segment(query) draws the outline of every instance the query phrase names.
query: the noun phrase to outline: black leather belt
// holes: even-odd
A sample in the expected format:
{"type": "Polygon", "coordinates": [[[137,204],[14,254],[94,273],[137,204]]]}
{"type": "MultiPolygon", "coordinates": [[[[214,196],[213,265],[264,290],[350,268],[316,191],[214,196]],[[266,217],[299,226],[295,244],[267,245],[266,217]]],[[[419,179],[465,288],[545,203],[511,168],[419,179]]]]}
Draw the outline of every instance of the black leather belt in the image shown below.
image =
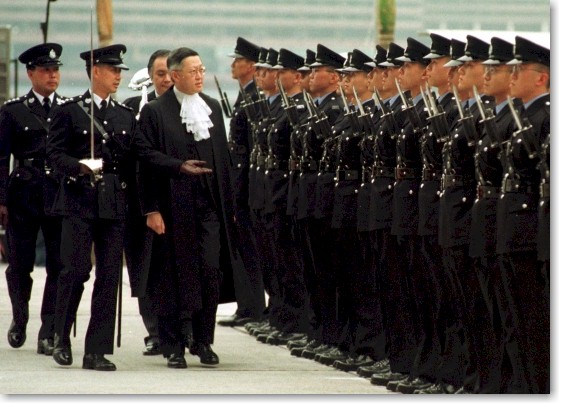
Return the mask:
{"type": "Polygon", "coordinates": [[[300,169],[300,160],[298,159],[290,159],[288,163],[288,167],[289,171],[295,171],[300,169]]]}
{"type": "Polygon", "coordinates": [[[477,185],[477,197],[478,199],[489,198],[498,198],[500,194],[502,188],[490,186],[477,185]]]}
{"type": "Polygon", "coordinates": [[[300,164],[301,170],[305,172],[313,172],[317,171],[319,167],[317,161],[312,159],[308,159],[306,160],[302,160],[300,164]]]}
{"type": "Polygon", "coordinates": [[[359,180],[359,171],[355,170],[339,170],[336,172],[337,180],[340,181],[359,180]]]}
{"type": "Polygon", "coordinates": [[[548,183],[542,183],[540,186],[540,198],[549,198],[550,196],[550,184],[548,183]]]}
{"type": "Polygon", "coordinates": [[[414,179],[419,178],[421,175],[421,170],[417,168],[406,168],[396,167],[395,172],[395,180],[414,179]]]}
{"type": "Polygon", "coordinates": [[[508,178],[503,180],[502,185],[502,192],[507,193],[514,193],[512,192],[521,193],[533,194],[539,192],[539,187],[536,188],[533,184],[522,182],[518,180],[508,179],[508,178]]]}
{"type": "Polygon", "coordinates": [[[238,154],[245,154],[247,151],[247,147],[243,145],[239,145],[233,142],[229,142],[229,147],[230,151],[231,151],[238,154]]]}
{"type": "Polygon", "coordinates": [[[375,166],[373,169],[373,177],[378,177],[395,178],[395,168],[393,167],[389,167],[375,166]]]}
{"type": "Polygon", "coordinates": [[[31,167],[35,168],[44,169],[45,167],[45,160],[41,158],[26,158],[24,159],[18,159],[16,160],[17,166],[22,167],[31,167]]]}
{"type": "Polygon", "coordinates": [[[266,169],[269,170],[286,169],[288,166],[288,161],[286,160],[280,160],[275,158],[269,157],[267,157],[266,162],[266,169]]]}
{"type": "Polygon", "coordinates": [[[436,170],[427,168],[424,168],[423,171],[422,176],[422,180],[425,181],[440,180],[442,175],[440,170],[436,170]]]}
{"type": "Polygon", "coordinates": [[[451,187],[456,187],[472,185],[474,182],[474,180],[470,178],[458,175],[442,175],[442,189],[445,189],[451,187]]]}

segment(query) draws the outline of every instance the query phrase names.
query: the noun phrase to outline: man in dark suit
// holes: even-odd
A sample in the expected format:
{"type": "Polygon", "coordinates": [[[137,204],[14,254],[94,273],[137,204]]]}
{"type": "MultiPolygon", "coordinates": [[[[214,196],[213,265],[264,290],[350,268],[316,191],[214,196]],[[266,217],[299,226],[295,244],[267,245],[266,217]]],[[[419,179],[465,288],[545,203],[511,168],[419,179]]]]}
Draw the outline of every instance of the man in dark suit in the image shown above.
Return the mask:
{"type": "Polygon", "coordinates": [[[135,142],[140,163],[140,188],[142,211],[147,217],[147,226],[151,229],[148,236],[153,242],[151,265],[149,271],[147,291],[158,315],[158,328],[162,353],[168,359],[167,366],[171,368],[186,368],[185,346],[189,346],[190,353],[199,356],[202,364],[219,364],[219,359],[211,347],[214,340],[215,316],[219,300],[222,278],[231,272],[231,260],[234,255],[231,244],[234,238],[234,211],[227,142],[220,103],[203,93],[205,68],[197,51],[183,47],[172,51],[167,62],[174,86],[163,95],[147,104],[142,110],[135,142]],[[192,324],[193,341],[187,345],[185,326],[192,324]]]}
{"type": "Polygon", "coordinates": [[[84,284],[89,278],[92,267],[91,250],[93,243],[96,262],[96,274],[92,296],[91,316],[86,335],[83,368],[104,371],[114,371],[117,367],[103,356],[113,352],[118,285],[122,268],[124,229],[126,210],[126,174],[129,163],[130,146],[136,123],[133,111],[113,100],[110,95],[117,91],[121,78],[121,70],[128,69],[121,58],[127,49],[123,44],[118,44],[84,52],[79,55],[85,61],[92,89],[60,105],[54,113],[47,146],[47,152],[56,172],[61,173],[62,179],[54,207],[55,212],[63,217],[61,240],[61,255],[64,266],[59,278],[56,307],[54,360],[60,365],[69,365],[73,362],[70,339],[70,332],[84,289],[84,284]]]}
{"type": "Polygon", "coordinates": [[[29,302],[33,282],[31,275],[34,267],[35,251],[38,234],[41,228],[46,244],[46,267],[47,277],[44,290],[41,312],[42,323],[38,336],[37,353],[51,355],[53,351],[53,336],[57,280],[62,267],[60,256],[61,217],[53,216],[50,211],[57,188],[57,182],[46,158],[46,147],[51,107],[58,104],[63,100],[56,92],[60,79],[59,69],[62,46],[55,43],[46,43],[32,47],[21,54],[18,59],[25,65],[32,88],[26,95],[7,102],[0,111],[0,225],[6,228],[9,264],[6,273],[13,318],[8,333],[8,343],[15,348],[21,347],[26,339],[26,329],[29,317],[29,302]],[[10,174],[10,155],[15,159],[15,170],[10,174]]]}
{"type": "Polygon", "coordinates": [[[511,138],[503,156],[503,172],[502,193],[498,201],[496,247],[510,314],[514,326],[504,326],[506,347],[515,363],[513,371],[514,392],[537,393],[549,393],[549,341],[549,269],[539,267],[536,240],[538,232],[538,210],[541,174],[538,168],[540,148],[548,137],[550,130],[550,50],[525,38],[517,36],[513,60],[507,63],[514,66],[510,87],[510,95],[521,99],[524,105],[520,115],[528,120],[532,128],[518,133],[511,138]]]}
{"type": "Polygon", "coordinates": [[[257,258],[258,254],[257,239],[253,231],[249,201],[249,176],[250,156],[253,143],[253,128],[259,117],[248,117],[248,113],[252,115],[257,114],[254,106],[244,107],[245,99],[255,101],[258,97],[256,84],[254,78],[256,71],[255,65],[258,61],[260,48],[256,45],[238,36],[234,52],[228,55],[233,58],[231,65],[232,78],[238,81],[245,95],[240,91],[235,102],[230,123],[228,147],[231,159],[237,226],[237,246],[241,256],[242,263],[234,266],[234,288],[236,296],[237,308],[234,314],[218,321],[218,325],[225,326],[242,326],[249,322],[263,320],[266,305],[261,266],[261,261],[257,258]]]}
{"type": "MultiPolygon", "coordinates": [[[[148,256],[141,256],[144,251],[146,226],[145,217],[141,212],[139,201],[139,195],[137,187],[137,178],[139,171],[137,161],[132,161],[131,175],[128,184],[128,208],[126,220],[126,228],[124,246],[126,263],[133,297],[138,297],[139,311],[148,334],[144,339],[145,347],[142,355],[156,355],[160,354],[159,340],[157,326],[157,318],[153,311],[148,297],[141,295],[147,282],[140,279],[148,256]]],[[[150,56],[147,67],[147,73],[155,89],[148,93],[145,102],[150,101],[165,93],[173,84],[167,66],[167,60],[170,50],[159,49],[150,56]]],[[[142,106],[142,95],[126,99],[123,104],[132,108],[138,117],[142,106]]],[[[147,248],[145,254],[151,249],[147,248]]]]}

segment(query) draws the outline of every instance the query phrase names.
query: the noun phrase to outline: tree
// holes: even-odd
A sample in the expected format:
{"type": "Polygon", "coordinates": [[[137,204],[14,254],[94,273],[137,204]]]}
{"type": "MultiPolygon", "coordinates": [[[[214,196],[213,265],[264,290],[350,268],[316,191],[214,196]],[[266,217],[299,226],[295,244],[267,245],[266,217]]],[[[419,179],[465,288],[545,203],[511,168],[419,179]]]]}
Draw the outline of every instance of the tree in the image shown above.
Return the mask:
{"type": "Polygon", "coordinates": [[[396,15],[396,0],[376,0],[375,5],[375,12],[377,24],[377,30],[378,34],[377,43],[386,49],[394,39],[394,34],[396,15]]]}

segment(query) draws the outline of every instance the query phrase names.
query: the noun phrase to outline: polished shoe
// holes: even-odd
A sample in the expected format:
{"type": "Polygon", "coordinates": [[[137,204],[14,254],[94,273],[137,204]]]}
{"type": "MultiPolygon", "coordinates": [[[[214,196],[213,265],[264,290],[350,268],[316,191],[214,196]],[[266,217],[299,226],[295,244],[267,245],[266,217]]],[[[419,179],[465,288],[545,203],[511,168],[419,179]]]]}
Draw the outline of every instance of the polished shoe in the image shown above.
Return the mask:
{"type": "Polygon", "coordinates": [[[11,347],[16,348],[20,348],[25,343],[26,339],[26,327],[17,326],[13,320],[12,321],[10,327],[7,334],[8,343],[9,343],[11,347]]]}
{"type": "Polygon", "coordinates": [[[183,355],[176,354],[172,354],[168,357],[167,362],[167,367],[172,368],[187,368],[187,363],[183,355]]]}
{"type": "MultiPolygon", "coordinates": [[[[319,346],[323,344],[322,343],[316,339],[312,339],[303,347],[298,347],[291,350],[291,355],[294,356],[302,357],[302,353],[306,350],[310,351],[319,346]]],[[[315,354],[313,352],[312,356],[315,354]]]]}
{"type": "Polygon", "coordinates": [[[85,354],[83,358],[83,363],[82,368],[87,369],[99,371],[115,371],[117,367],[113,363],[106,359],[103,354],[85,354]]]}
{"type": "Polygon", "coordinates": [[[362,366],[357,369],[357,373],[360,377],[369,378],[374,374],[385,373],[390,370],[390,364],[387,358],[382,360],[378,361],[372,365],[368,366],[362,366]]]}
{"type": "Polygon", "coordinates": [[[254,321],[252,318],[248,317],[244,317],[237,314],[234,314],[228,317],[224,318],[223,318],[217,321],[218,325],[227,327],[244,326],[248,323],[254,321]]]}
{"type": "Polygon", "coordinates": [[[406,378],[399,380],[390,380],[386,385],[387,390],[395,392],[397,392],[397,388],[400,383],[408,383],[411,381],[410,377],[406,377],[406,378]]]}
{"type": "Polygon", "coordinates": [[[272,334],[267,337],[267,343],[273,345],[285,345],[291,340],[295,340],[303,338],[306,335],[299,333],[286,333],[280,332],[278,335],[272,334]]]}
{"type": "Polygon", "coordinates": [[[365,366],[369,366],[374,365],[375,361],[369,356],[365,355],[354,355],[356,356],[351,356],[344,360],[337,360],[333,363],[333,367],[346,372],[355,371],[360,367],[365,366]]]}
{"type": "Polygon", "coordinates": [[[46,339],[40,339],[38,340],[37,351],[38,354],[43,354],[49,356],[53,355],[54,347],[54,343],[53,339],[49,338],[44,338],[46,339]]]}
{"type": "Polygon", "coordinates": [[[400,382],[396,388],[396,391],[405,394],[414,394],[416,390],[422,390],[431,387],[432,383],[422,378],[418,377],[414,379],[407,382],[400,382]]]}
{"type": "Polygon", "coordinates": [[[268,332],[260,333],[257,335],[256,336],[258,341],[262,343],[267,343],[267,338],[272,335],[280,335],[281,333],[281,332],[277,330],[275,330],[268,332]]]}
{"type": "Polygon", "coordinates": [[[306,346],[310,340],[309,339],[305,334],[302,338],[294,340],[290,340],[286,343],[286,347],[290,350],[292,350],[296,348],[302,348],[306,346]]]}
{"type": "Polygon", "coordinates": [[[161,354],[160,345],[159,341],[153,340],[154,339],[149,339],[146,343],[144,350],[142,352],[143,355],[148,356],[159,355],[161,354]]]}
{"type": "Polygon", "coordinates": [[[190,354],[199,356],[200,360],[200,363],[208,365],[215,365],[219,363],[219,358],[217,354],[213,351],[210,345],[196,345],[189,349],[190,354]]]}
{"type": "Polygon", "coordinates": [[[403,380],[408,377],[408,375],[391,371],[383,374],[375,374],[371,376],[371,384],[383,386],[385,386],[391,381],[399,381],[403,380]]]}
{"type": "Polygon", "coordinates": [[[467,390],[464,386],[462,386],[453,393],[456,394],[472,394],[471,392],[467,390]]]}
{"type": "Polygon", "coordinates": [[[67,366],[72,365],[73,361],[71,346],[61,345],[57,339],[57,335],[55,335],[53,355],[53,359],[60,365],[67,366]]]}
{"type": "Polygon", "coordinates": [[[333,366],[334,363],[339,360],[344,361],[350,356],[349,352],[344,351],[337,348],[335,348],[329,351],[319,354],[315,358],[316,361],[325,365],[329,366],[333,366]]]}
{"type": "Polygon", "coordinates": [[[449,384],[440,383],[436,383],[424,389],[414,391],[414,394],[454,394],[457,390],[455,387],[449,384]]]}
{"type": "Polygon", "coordinates": [[[324,353],[334,349],[334,347],[330,345],[326,344],[321,344],[321,345],[310,350],[306,349],[303,351],[301,356],[304,358],[317,361],[317,358],[324,353]]]}

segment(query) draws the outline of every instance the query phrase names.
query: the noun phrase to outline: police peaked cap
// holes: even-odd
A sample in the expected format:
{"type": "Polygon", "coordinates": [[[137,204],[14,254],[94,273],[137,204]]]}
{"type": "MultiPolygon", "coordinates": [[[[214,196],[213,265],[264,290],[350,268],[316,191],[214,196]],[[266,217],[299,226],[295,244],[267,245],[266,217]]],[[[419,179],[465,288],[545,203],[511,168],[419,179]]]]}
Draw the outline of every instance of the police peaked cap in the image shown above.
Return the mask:
{"type": "Polygon", "coordinates": [[[483,62],[483,64],[488,65],[497,65],[504,64],[512,60],[513,56],[513,44],[506,41],[502,39],[497,37],[492,37],[489,52],[489,59],[483,62]]]}
{"type": "Polygon", "coordinates": [[[392,66],[401,67],[404,63],[399,61],[396,59],[404,55],[404,48],[400,46],[393,42],[390,42],[387,54],[386,61],[378,64],[379,66],[388,67],[394,67],[392,66]]]}
{"type": "Polygon", "coordinates": [[[269,68],[271,68],[276,65],[278,57],[278,51],[272,48],[267,49],[269,50],[263,49],[261,49],[261,53],[260,54],[258,63],[255,64],[256,67],[269,68]]]}
{"type": "Polygon", "coordinates": [[[304,65],[297,70],[302,71],[310,71],[310,65],[315,62],[315,58],[316,54],[315,52],[307,48],[306,53],[306,57],[304,63],[304,65]]]}
{"type": "Polygon", "coordinates": [[[430,38],[432,39],[432,43],[430,49],[430,53],[424,56],[424,59],[435,59],[447,56],[450,56],[450,52],[451,40],[438,34],[434,33],[430,33],[430,38]]]}
{"type": "Polygon", "coordinates": [[[354,49],[352,52],[348,53],[348,57],[343,66],[343,69],[340,69],[341,72],[359,72],[361,71],[366,72],[370,72],[372,69],[372,67],[366,64],[372,61],[372,58],[367,55],[358,49],[354,49]]]}
{"type": "Polygon", "coordinates": [[[315,62],[310,65],[311,68],[322,66],[328,66],[332,67],[336,69],[342,68],[345,58],[339,54],[333,51],[321,44],[318,44],[316,53],[315,62]]]}
{"type": "Polygon", "coordinates": [[[530,62],[531,63],[538,63],[550,67],[550,50],[525,38],[516,35],[516,41],[514,51],[514,59],[507,63],[513,65],[530,62]]]}
{"type": "MultiPolygon", "coordinates": [[[[124,70],[130,70],[123,62],[123,55],[127,49],[125,45],[121,44],[116,44],[92,50],[92,57],[93,65],[100,64],[104,64],[111,65],[124,70]]],[[[86,66],[90,65],[91,57],[91,50],[80,53],[80,58],[86,61],[86,66]]]]}
{"type": "Polygon", "coordinates": [[[407,46],[405,50],[404,55],[396,58],[397,61],[406,62],[415,62],[426,65],[430,62],[423,57],[429,53],[431,49],[424,44],[411,37],[407,37],[407,46]]]}
{"type": "Polygon", "coordinates": [[[230,57],[237,58],[245,58],[255,62],[258,62],[260,47],[241,37],[238,37],[236,41],[236,46],[233,53],[227,55],[230,57]]]}
{"type": "Polygon", "coordinates": [[[471,35],[467,35],[467,43],[465,49],[465,55],[457,59],[462,62],[475,61],[479,60],[483,61],[488,59],[489,51],[489,44],[486,42],[478,38],[471,35]]]}
{"type": "Polygon", "coordinates": [[[304,58],[284,48],[281,48],[278,55],[278,59],[276,65],[273,66],[273,69],[290,69],[297,70],[304,66],[304,58]]]}
{"type": "Polygon", "coordinates": [[[377,67],[380,63],[385,62],[387,59],[387,50],[383,47],[380,45],[376,45],[376,52],[375,56],[372,61],[366,62],[366,66],[367,65],[373,68],[377,67]]]}
{"type": "Polygon", "coordinates": [[[37,66],[59,66],[63,64],[58,59],[62,52],[62,45],[55,43],[47,43],[34,46],[28,49],[18,56],[18,60],[29,68],[37,66]]]}
{"type": "Polygon", "coordinates": [[[262,47],[260,47],[258,55],[258,61],[253,65],[257,67],[261,67],[265,64],[266,58],[268,51],[266,48],[262,47]]]}
{"type": "Polygon", "coordinates": [[[451,60],[444,65],[444,67],[454,67],[459,66],[464,63],[458,60],[465,54],[465,42],[455,39],[451,39],[451,45],[450,50],[451,60]]]}

